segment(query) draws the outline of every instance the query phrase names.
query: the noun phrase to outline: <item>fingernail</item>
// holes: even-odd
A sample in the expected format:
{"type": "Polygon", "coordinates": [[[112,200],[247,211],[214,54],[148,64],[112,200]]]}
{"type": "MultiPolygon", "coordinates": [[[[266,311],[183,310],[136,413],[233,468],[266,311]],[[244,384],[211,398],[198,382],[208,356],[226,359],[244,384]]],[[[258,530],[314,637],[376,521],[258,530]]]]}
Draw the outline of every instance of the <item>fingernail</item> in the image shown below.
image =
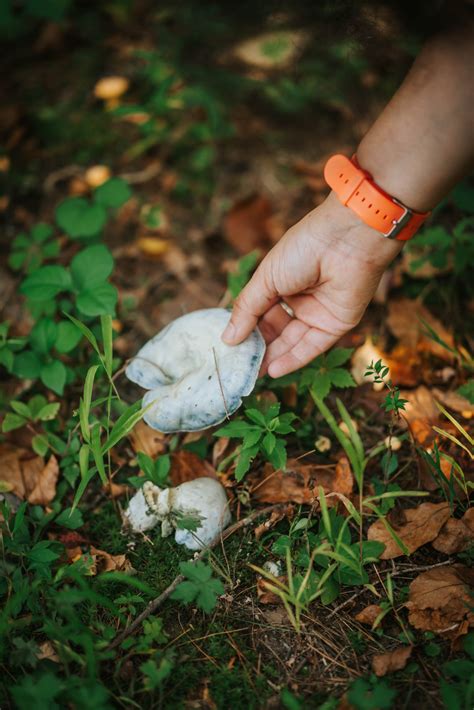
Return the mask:
{"type": "Polygon", "coordinates": [[[227,326],[222,335],[222,338],[225,342],[230,343],[235,339],[236,331],[235,326],[230,322],[227,326]]]}

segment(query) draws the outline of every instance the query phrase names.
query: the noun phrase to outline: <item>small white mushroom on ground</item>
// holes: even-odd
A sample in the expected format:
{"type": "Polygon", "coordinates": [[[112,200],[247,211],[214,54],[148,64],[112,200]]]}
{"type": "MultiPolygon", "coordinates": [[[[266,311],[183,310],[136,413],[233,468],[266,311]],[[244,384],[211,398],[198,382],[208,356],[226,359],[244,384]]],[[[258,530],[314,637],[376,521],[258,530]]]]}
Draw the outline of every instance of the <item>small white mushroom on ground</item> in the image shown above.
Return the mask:
{"type": "Polygon", "coordinates": [[[144,408],[149,406],[143,418],[152,428],[165,433],[199,431],[218,424],[239,408],[243,396],[250,394],[254,387],[265,351],[265,342],[256,328],[243,343],[235,346],[226,345],[220,338],[230,318],[230,312],[220,307],[195,311],[179,318],[172,322],[141,348],[125,371],[128,378],[148,391],[143,399],[144,408]]]}
{"type": "Polygon", "coordinates": [[[231,518],[225,488],[216,480],[205,476],[184,483],[174,488],[161,489],[150,482],[146,482],[141,490],[131,499],[125,515],[126,520],[134,532],[141,532],[155,526],[161,521],[161,536],[166,537],[175,530],[175,541],[191,550],[200,550],[216,538],[229,523],[231,518]]]}

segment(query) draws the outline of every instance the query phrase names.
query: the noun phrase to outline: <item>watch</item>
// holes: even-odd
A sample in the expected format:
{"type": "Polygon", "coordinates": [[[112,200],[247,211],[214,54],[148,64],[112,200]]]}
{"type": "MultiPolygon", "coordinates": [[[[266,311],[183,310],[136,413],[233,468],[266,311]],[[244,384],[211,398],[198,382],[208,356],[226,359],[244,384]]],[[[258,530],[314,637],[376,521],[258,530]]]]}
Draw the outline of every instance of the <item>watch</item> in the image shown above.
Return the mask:
{"type": "Polygon", "coordinates": [[[412,238],[431,212],[420,213],[411,209],[398,200],[387,193],[374,182],[372,175],[360,167],[355,156],[351,159],[337,153],[327,161],[324,170],[324,178],[343,204],[355,212],[362,221],[389,239],[396,239],[400,241],[407,241],[412,238]]]}

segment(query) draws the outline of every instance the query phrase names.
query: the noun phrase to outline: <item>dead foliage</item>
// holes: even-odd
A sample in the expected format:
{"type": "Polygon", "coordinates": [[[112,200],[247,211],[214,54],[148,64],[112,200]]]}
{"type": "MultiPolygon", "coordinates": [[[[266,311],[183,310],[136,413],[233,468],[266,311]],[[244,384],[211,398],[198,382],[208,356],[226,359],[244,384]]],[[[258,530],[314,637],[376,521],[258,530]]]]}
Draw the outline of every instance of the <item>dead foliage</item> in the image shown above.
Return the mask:
{"type": "Polygon", "coordinates": [[[210,463],[190,451],[182,450],[171,454],[171,461],[170,477],[172,485],[176,486],[187,481],[202,477],[218,478],[216,471],[210,463]]]}
{"type": "Polygon", "coordinates": [[[441,529],[437,537],[433,540],[432,545],[434,549],[445,554],[455,554],[463,551],[474,544],[474,508],[469,508],[460,520],[452,517],[448,519],[441,529]]]}
{"type": "Polygon", "coordinates": [[[421,573],[410,585],[408,602],[405,604],[409,611],[409,621],[411,625],[420,630],[433,632],[453,640],[467,633],[469,627],[474,625],[474,615],[472,611],[472,596],[474,581],[474,570],[462,565],[447,566],[435,568],[421,573]]]}
{"type": "Polygon", "coordinates": [[[56,458],[53,454],[46,463],[42,457],[33,454],[29,450],[12,446],[8,444],[1,444],[0,449],[0,476],[4,489],[15,494],[19,498],[32,504],[45,506],[53,500],[56,493],[56,486],[59,474],[59,466],[56,458]]]}
{"type": "MultiPolygon", "coordinates": [[[[401,512],[402,520],[392,524],[393,529],[411,554],[420,547],[435,539],[439,532],[450,516],[450,508],[448,503],[422,503],[419,507],[407,509],[401,512]]],[[[385,549],[381,555],[381,559],[393,559],[405,554],[384,524],[382,520],[378,520],[370,526],[367,534],[369,540],[375,540],[385,544],[385,549]]]]}
{"type": "Polygon", "coordinates": [[[257,249],[268,250],[272,243],[271,221],[273,209],[269,199],[262,195],[253,195],[235,204],[226,215],[224,219],[223,227],[226,240],[242,255],[257,249]]]}
{"type": "Polygon", "coordinates": [[[386,653],[374,656],[372,660],[372,668],[376,676],[381,677],[399,670],[404,669],[413,651],[413,646],[400,646],[386,653]]]}
{"type": "Polygon", "coordinates": [[[165,452],[166,450],[166,435],[162,433],[152,429],[141,419],[134,427],[129,435],[130,442],[134,451],[137,452],[142,452],[153,458],[165,452]]]}
{"type": "Polygon", "coordinates": [[[386,322],[392,333],[407,347],[420,353],[427,353],[447,362],[453,361],[453,353],[431,338],[427,333],[427,329],[423,321],[436,332],[440,339],[444,341],[450,347],[454,346],[453,336],[438,319],[434,317],[426,307],[419,301],[403,298],[390,301],[386,322]]]}
{"type": "MultiPolygon", "coordinates": [[[[286,471],[276,470],[268,462],[257,475],[250,478],[251,492],[253,498],[259,502],[272,503],[313,503],[319,494],[319,485],[323,488],[325,494],[336,493],[348,496],[352,493],[354,482],[353,475],[348,460],[342,456],[335,465],[323,466],[296,459],[288,459],[286,471]]],[[[336,499],[330,498],[327,504],[335,504],[336,499]]]]}
{"type": "Polygon", "coordinates": [[[372,626],[379,615],[383,609],[377,604],[370,604],[355,615],[355,620],[363,624],[368,626],[372,626]]]}

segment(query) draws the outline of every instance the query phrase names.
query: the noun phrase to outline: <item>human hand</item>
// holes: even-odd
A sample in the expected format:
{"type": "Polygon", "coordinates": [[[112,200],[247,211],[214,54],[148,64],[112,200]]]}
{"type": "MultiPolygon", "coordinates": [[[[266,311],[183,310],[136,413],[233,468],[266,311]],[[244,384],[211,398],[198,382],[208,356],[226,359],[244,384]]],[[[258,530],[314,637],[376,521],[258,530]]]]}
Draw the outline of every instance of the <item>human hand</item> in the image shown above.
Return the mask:
{"type": "Polygon", "coordinates": [[[302,367],[329,348],[358,323],[374,293],[385,269],[402,247],[402,243],[386,239],[365,224],[331,194],[324,203],[291,228],[262,261],[252,278],[235,301],[231,320],[222,337],[227,344],[234,345],[244,340],[258,323],[268,345],[261,372],[267,372],[272,377],[279,377],[302,367]],[[292,318],[281,305],[281,301],[285,302],[295,314],[292,318]]]}

